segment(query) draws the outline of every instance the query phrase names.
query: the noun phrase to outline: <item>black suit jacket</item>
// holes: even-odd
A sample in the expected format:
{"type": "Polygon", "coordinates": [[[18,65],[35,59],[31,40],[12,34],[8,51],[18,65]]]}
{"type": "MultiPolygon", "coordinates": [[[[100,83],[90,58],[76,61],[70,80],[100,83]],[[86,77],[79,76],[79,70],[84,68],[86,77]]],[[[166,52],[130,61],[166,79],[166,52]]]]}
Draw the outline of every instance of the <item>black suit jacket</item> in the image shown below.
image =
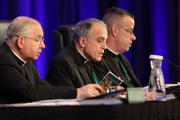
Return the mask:
{"type": "MultiPolygon", "coordinates": [[[[134,87],[140,87],[141,85],[141,84],[135,75],[133,70],[130,64],[125,56],[121,54],[122,55],[116,55],[107,49],[106,49],[102,59],[101,62],[98,62],[94,64],[94,69],[98,78],[99,79],[103,79],[103,78],[108,72],[109,71],[113,72],[115,75],[119,77],[119,75],[122,79],[122,75],[120,75],[124,72],[121,66],[118,61],[118,57],[121,60],[124,67],[127,73],[131,80],[131,84],[132,83],[134,87]]],[[[130,85],[128,81],[127,82],[127,78],[122,85],[122,86],[126,88],[126,87],[130,87],[130,85]]],[[[125,77],[127,76],[125,75],[124,75],[125,77]]]]}
{"type": "Polygon", "coordinates": [[[91,64],[91,61],[87,61],[77,50],[74,44],[72,43],[71,45],[64,49],[54,57],[49,66],[46,76],[46,80],[54,85],[66,86],[70,86],[76,88],[78,88],[90,83],[95,83],[95,81],[91,72],[89,69],[89,64],[91,64]]]}
{"type": "Polygon", "coordinates": [[[64,98],[75,98],[76,96],[76,91],[74,88],[62,87],[54,87],[39,77],[38,71],[35,67],[32,62],[27,62],[23,67],[23,62],[14,55],[14,54],[7,45],[5,42],[0,48],[0,103],[8,103],[23,102],[27,102],[45,99],[64,98]],[[24,67],[25,68],[27,69],[25,71],[24,67]]]}

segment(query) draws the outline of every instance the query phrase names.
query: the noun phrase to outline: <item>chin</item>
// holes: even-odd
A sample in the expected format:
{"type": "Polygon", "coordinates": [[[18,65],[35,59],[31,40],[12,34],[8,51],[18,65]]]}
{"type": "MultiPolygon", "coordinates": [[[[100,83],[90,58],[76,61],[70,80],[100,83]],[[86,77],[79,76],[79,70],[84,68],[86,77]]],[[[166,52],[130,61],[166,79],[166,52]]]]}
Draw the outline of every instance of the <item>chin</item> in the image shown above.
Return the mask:
{"type": "Polygon", "coordinates": [[[129,51],[129,48],[128,48],[124,51],[127,52],[129,51]]]}
{"type": "Polygon", "coordinates": [[[35,57],[34,59],[33,57],[33,60],[37,60],[38,58],[39,57],[35,57]]]}
{"type": "Polygon", "coordinates": [[[98,58],[94,60],[98,62],[101,61],[102,58],[98,58]]]}

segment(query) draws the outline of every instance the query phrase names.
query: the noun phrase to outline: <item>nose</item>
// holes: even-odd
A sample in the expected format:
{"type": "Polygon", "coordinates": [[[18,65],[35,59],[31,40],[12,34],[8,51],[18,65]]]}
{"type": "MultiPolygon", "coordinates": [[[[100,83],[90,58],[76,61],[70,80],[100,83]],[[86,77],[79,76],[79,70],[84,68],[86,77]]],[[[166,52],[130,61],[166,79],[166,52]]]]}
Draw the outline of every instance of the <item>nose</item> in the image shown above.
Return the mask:
{"type": "Polygon", "coordinates": [[[131,40],[134,41],[136,40],[136,37],[134,33],[132,33],[131,36],[131,40]]]}
{"type": "Polygon", "coordinates": [[[106,41],[104,41],[102,47],[103,49],[107,49],[106,41]]]}
{"type": "Polygon", "coordinates": [[[44,49],[46,47],[44,41],[40,43],[40,48],[44,49]]]}

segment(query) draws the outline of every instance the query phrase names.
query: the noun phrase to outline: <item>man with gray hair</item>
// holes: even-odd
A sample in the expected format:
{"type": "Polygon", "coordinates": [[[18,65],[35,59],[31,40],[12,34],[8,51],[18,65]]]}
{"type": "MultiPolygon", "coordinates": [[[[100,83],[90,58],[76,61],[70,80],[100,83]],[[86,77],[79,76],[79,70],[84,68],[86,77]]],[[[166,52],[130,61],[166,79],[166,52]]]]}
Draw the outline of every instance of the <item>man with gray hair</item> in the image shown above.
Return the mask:
{"type": "MultiPolygon", "coordinates": [[[[80,22],[76,24],[75,29],[73,32],[73,37],[72,35],[73,42],[71,45],[64,49],[54,57],[55,58],[51,61],[46,77],[47,81],[53,84],[53,85],[68,86],[76,88],[78,88],[88,84],[89,85],[98,85],[99,81],[97,77],[96,78],[96,74],[93,70],[92,65],[91,66],[92,61],[100,61],[106,48],[107,32],[107,26],[101,21],[94,18],[91,18],[84,21],[80,21],[80,22]]],[[[95,95],[99,93],[99,89],[95,88],[93,91],[95,95]]]]}
{"type": "Polygon", "coordinates": [[[0,86],[0,103],[9,103],[26,102],[30,102],[38,100],[50,99],[67,98],[76,98],[93,97],[99,94],[92,92],[91,93],[92,89],[97,89],[101,91],[101,87],[97,86],[84,86],[77,89],[73,87],[59,86],[53,86],[44,80],[40,78],[37,70],[33,64],[31,60],[37,60],[41,52],[41,50],[45,48],[44,40],[43,38],[44,34],[41,26],[39,22],[34,19],[25,16],[21,16],[16,18],[12,21],[8,27],[7,32],[5,39],[5,43],[0,46],[0,79],[1,77],[0,86]]]}

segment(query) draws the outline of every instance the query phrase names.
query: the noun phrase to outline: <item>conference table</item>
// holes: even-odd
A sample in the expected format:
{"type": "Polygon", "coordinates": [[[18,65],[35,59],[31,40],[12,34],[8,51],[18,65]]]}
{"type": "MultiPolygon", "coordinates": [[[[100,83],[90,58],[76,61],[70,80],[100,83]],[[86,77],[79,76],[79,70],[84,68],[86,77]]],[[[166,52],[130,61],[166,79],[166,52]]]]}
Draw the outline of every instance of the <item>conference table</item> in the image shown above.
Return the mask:
{"type": "Polygon", "coordinates": [[[126,103],[104,104],[93,104],[73,105],[74,104],[68,105],[53,105],[49,104],[44,106],[33,105],[21,106],[1,105],[0,110],[0,120],[11,120],[9,119],[16,120],[180,120],[180,100],[174,99],[176,100],[162,101],[152,101],[140,103],[126,103]]]}

